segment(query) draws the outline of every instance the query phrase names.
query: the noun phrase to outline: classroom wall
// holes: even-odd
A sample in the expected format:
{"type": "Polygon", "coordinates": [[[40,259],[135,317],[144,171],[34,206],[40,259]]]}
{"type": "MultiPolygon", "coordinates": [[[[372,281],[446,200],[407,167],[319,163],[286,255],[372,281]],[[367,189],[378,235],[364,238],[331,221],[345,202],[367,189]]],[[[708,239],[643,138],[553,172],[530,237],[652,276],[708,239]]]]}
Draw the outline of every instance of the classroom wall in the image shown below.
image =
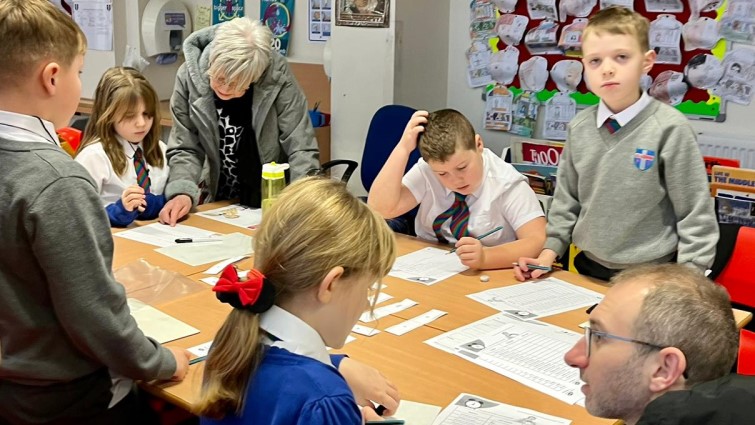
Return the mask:
{"type": "MultiPolygon", "coordinates": [[[[85,57],[85,65],[82,74],[82,98],[92,98],[98,81],[104,71],[113,66],[122,65],[126,50],[126,45],[141,45],[141,14],[149,0],[113,1],[114,36],[113,51],[89,50],[85,57]]],[[[288,59],[292,62],[322,64],[324,42],[309,42],[308,37],[308,2],[304,0],[295,0],[294,19],[288,59]]],[[[147,58],[151,64],[144,70],[144,74],[154,86],[161,100],[169,99],[172,92],[176,73],[184,58],[180,55],[176,63],[168,65],[158,65],[153,58],[147,58]]],[[[260,15],[260,0],[245,0],[246,15],[258,19],[260,15]]],[[[197,6],[211,7],[212,0],[183,0],[193,18],[197,6]]]]}
{"type": "MultiPolygon", "coordinates": [[[[469,88],[466,78],[466,66],[465,51],[470,47],[469,28],[469,0],[450,0],[448,48],[448,88],[447,93],[448,107],[458,109],[466,115],[481,135],[487,147],[498,153],[509,144],[509,133],[494,131],[484,130],[482,122],[484,107],[480,88],[475,89],[469,88]]],[[[737,105],[730,102],[727,105],[727,117],[725,123],[718,123],[695,120],[689,120],[693,127],[699,132],[707,134],[714,134],[722,138],[730,136],[752,140],[755,146],[755,128],[749,122],[755,114],[755,103],[748,106],[737,105]]]]}

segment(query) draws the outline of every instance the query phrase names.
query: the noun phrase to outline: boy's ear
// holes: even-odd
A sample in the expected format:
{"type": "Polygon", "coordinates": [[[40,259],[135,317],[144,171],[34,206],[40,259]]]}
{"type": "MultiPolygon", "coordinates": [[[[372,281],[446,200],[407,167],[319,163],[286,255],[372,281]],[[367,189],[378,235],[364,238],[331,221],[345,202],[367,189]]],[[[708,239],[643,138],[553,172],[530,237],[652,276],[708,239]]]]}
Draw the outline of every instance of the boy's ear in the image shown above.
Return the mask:
{"type": "Polygon", "coordinates": [[[475,146],[477,151],[481,153],[483,151],[484,147],[483,141],[481,136],[479,134],[475,134],[475,146]]]}
{"type": "Polygon", "coordinates": [[[646,74],[651,70],[655,62],[657,55],[656,51],[652,49],[646,52],[644,56],[643,65],[643,72],[646,74]]]}
{"type": "Polygon", "coordinates": [[[317,296],[318,301],[324,304],[329,303],[333,297],[333,294],[336,286],[336,282],[342,277],[344,270],[342,266],[337,266],[330,270],[322,281],[318,287],[317,296]]]}
{"type": "Polygon", "coordinates": [[[56,91],[56,80],[60,78],[61,68],[59,64],[55,62],[50,62],[45,65],[42,69],[41,77],[43,86],[45,91],[50,95],[54,95],[56,91]]]}

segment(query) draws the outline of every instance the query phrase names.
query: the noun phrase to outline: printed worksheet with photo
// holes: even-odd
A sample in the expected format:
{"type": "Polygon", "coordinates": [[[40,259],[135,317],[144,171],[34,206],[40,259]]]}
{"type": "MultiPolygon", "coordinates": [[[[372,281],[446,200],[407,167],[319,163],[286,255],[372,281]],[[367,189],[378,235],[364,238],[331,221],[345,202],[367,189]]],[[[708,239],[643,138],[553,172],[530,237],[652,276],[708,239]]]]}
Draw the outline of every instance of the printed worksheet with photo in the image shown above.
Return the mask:
{"type": "Polygon", "coordinates": [[[428,247],[409,254],[398,257],[389,275],[399,278],[427,285],[431,285],[468,269],[468,267],[463,265],[457,255],[447,250],[432,247],[428,247]]]}
{"type": "Polygon", "coordinates": [[[462,393],[443,410],[433,423],[433,425],[548,425],[566,425],[571,424],[571,420],[549,415],[536,411],[493,401],[473,394],[462,393]]]}

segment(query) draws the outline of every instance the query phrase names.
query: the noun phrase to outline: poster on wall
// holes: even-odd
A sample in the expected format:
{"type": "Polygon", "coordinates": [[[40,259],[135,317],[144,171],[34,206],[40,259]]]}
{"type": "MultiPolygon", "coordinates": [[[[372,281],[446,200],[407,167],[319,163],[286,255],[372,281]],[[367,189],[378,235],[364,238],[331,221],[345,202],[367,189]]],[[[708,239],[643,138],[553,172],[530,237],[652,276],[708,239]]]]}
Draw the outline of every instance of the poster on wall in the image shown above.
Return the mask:
{"type": "Polygon", "coordinates": [[[376,27],[386,28],[389,27],[389,14],[390,0],[334,0],[336,12],[336,25],[341,26],[353,26],[376,27]]]}
{"type": "Polygon", "coordinates": [[[87,40],[88,49],[92,50],[109,51],[113,51],[113,19],[112,0],[81,0],[73,2],[72,13],[72,18],[79,26],[84,33],[87,40]]]}
{"type": "Polygon", "coordinates": [[[232,19],[245,16],[244,11],[245,7],[244,4],[244,0],[213,0],[212,5],[212,25],[222,22],[232,20],[232,19]]]}
{"type": "Polygon", "coordinates": [[[260,6],[260,13],[261,21],[271,30],[273,37],[272,47],[282,55],[287,56],[291,27],[292,29],[294,6],[294,0],[282,0],[278,1],[272,0],[262,0],[260,6]]]}
{"type": "Polygon", "coordinates": [[[309,0],[309,41],[326,41],[330,37],[333,13],[332,15],[332,8],[333,0],[309,0]]]}

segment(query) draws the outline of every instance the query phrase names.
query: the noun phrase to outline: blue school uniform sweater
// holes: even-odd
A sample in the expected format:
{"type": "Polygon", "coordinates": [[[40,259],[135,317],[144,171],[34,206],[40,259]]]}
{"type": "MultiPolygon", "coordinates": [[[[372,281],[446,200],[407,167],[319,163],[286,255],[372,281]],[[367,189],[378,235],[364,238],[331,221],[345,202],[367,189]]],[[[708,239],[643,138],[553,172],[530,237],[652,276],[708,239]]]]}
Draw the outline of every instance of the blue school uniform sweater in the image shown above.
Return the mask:
{"type": "Polygon", "coordinates": [[[220,420],[201,419],[201,425],[358,425],[362,423],[361,414],[351,390],[336,368],[344,356],[330,356],[336,367],[332,367],[312,358],[292,353],[277,347],[269,347],[247,390],[243,410],[241,416],[230,415],[220,420]]]}

